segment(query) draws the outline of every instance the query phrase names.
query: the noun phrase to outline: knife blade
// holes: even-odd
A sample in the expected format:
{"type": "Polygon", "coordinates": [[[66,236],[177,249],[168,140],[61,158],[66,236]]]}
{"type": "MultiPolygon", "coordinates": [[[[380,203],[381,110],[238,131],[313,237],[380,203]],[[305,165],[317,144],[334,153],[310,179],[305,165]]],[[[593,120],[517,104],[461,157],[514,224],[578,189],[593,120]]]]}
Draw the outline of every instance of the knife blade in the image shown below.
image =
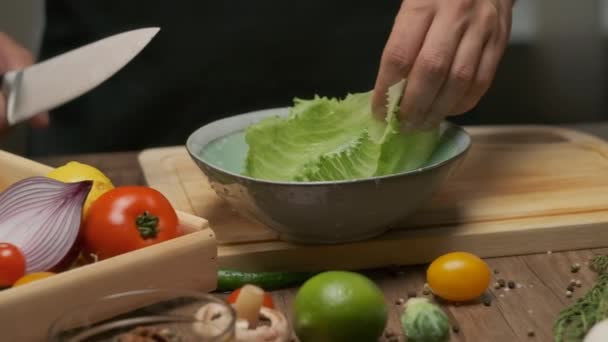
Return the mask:
{"type": "Polygon", "coordinates": [[[11,126],[28,119],[41,112],[51,110],[74,99],[91,90],[109,78],[131,61],[151,40],[160,29],[156,27],[150,27],[119,33],[91,43],[19,70],[12,70],[2,75],[2,92],[6,100],[6,119],[11,126]]]}

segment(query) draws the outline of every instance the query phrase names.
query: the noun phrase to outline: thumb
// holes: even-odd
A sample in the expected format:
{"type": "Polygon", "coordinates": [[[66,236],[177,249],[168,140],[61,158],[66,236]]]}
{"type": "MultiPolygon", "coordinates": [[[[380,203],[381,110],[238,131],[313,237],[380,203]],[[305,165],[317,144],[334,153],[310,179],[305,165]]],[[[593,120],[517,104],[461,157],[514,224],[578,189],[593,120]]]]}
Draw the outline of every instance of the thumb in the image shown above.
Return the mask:
{"type": "Polygon", "coordinates": [[[30,119],[29,122],[30,126],[34,127],[35,128],[41,128],[46,127],[48,126],[50,122],[49,114],[48,112],[44,112],[39,114],[38,114],[30,119]]]}
{"type": "MultiPolygon", "coordinates": [[[[33,55],[26,49],[5,33],[0,32],[0,74],[6,73],[7,71],[20,69],[28,66],[34,63],[33,55]]],[[[33,127],[46,127],[49,123],[49,114],[45,112],[37,115],[29,120],[29,124],[33,127]]],[[[8,124],[6,120],[6,98],[0,94],[0,131],[6,130],[8,128],[8,124]]]]}
{"type": "Polygon", "coordinates": [[[32,54],[24,47],[22,46],[5,33],[0,32],[0,72],[4,73],[11,70],[18,69],[31,65],[34,61],[32,54]]]}

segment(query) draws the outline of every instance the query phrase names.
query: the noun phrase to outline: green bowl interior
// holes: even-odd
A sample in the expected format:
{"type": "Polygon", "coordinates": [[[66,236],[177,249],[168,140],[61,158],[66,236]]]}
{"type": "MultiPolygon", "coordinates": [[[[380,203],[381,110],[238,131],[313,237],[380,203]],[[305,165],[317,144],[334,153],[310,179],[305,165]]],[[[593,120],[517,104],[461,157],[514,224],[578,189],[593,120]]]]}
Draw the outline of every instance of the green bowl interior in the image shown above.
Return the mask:
{"type": "MultiPolygon", "coordinates": [[[[245,129],[251,124],[271,115],[287,115],[287,108],[278,108],[240,115],[220,120],[200,128],[191,135],[186,144],[191,153],[202,162],[229,173],[242,175],[245,169],[245,163],[248,151],[248,146],[245,140],[245,129]]],[[[446,122],[441,125],[441,140],[433,154],[421,169],[429,168],[456,157],[465,151],[471,143],[469,135],[461,128],[455,125],[446,122]]]]}

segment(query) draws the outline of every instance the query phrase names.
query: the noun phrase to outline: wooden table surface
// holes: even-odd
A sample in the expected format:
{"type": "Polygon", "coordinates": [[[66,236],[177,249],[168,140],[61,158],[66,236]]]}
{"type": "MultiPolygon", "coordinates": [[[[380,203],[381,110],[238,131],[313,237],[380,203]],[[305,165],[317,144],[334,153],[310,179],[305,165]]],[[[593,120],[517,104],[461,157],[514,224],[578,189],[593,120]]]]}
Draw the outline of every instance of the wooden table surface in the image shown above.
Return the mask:
{"type": "MultiPolygon", "coordinates": [[[[493,302],[489,306],[479,303],[463,305],[444,304],[454,324],[458,325],[459,331],[453,334],[453,341],[489,342],[494,341],[553,341],[552,326],[560,311],[585,293],[593,284],[596,278],[595,273],[588,269],[588,262],[592,256],[598,253],[608,253],[608,244],[605,249],[571,251],[565,252],[550,252],[541,254],[485,259],[494,271],[493,283],[499,279],[516,282],[515,288],[488,289],[493,302]],[[566,296],[566,289],[571,279],[581,280],[582,286],[576,289],[571,297],[566,296]],[[578,263],[583,267],[576,273],[570,272],[573,263],[578,263]]],[[[423,287],[425,280],[425,265],[376,270],[362,270],[363,273],[371,277],[382,289],[389,304],[390,314],[387,333],[396,335],[390,338],[384,337],[385,341],[404,341],[398,320],[402,309],[401,302],[414,293],[419,296],[423,296],[423,287]]],[[[108,175],[116,185],[145,184],[141,169],[137,161],[137,152],[111,153],[40,158],[36,160],[51,166],[59,166],[70,160],[76,160],[96,166],[108,175]]],[[[292,301],[297,290],[294,288],[273,292],[276,305],[290,318],[292,301]]],[[[600,136],[608,135],[608,125],[578,126],[600,136]]]]}

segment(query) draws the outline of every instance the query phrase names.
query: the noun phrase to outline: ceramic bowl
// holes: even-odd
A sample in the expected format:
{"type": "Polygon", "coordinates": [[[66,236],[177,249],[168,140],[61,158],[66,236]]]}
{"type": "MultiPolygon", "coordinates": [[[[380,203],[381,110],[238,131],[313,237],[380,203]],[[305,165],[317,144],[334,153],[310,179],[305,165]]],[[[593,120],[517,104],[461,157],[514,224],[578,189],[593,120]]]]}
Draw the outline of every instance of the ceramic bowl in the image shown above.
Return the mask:
{"type": "Polygon", "coordinates": [[[293,242],[312,244],[334,244],[363,240],[383,234],[395,224],[404,220],[429,200],[439,187],[460,164],[470,147],[471,139],[464,129],[448,122],[442,123],[440,144],[424,166],[416,170],[385,176],[349,181],[314,182],[286,182],[257,179],[243,175],[248,147],[244,138],[245,128],[269,116],[277,115],[284,116],[288,114],[289,108],[276,108],[247,113],[226,118],[210,123],[194,131],[187,140],[186,147],[191,157],[208,179],[215,192],[238,212],[249,219],[256,220],[278,232],[281,239],[293,242]]]}

